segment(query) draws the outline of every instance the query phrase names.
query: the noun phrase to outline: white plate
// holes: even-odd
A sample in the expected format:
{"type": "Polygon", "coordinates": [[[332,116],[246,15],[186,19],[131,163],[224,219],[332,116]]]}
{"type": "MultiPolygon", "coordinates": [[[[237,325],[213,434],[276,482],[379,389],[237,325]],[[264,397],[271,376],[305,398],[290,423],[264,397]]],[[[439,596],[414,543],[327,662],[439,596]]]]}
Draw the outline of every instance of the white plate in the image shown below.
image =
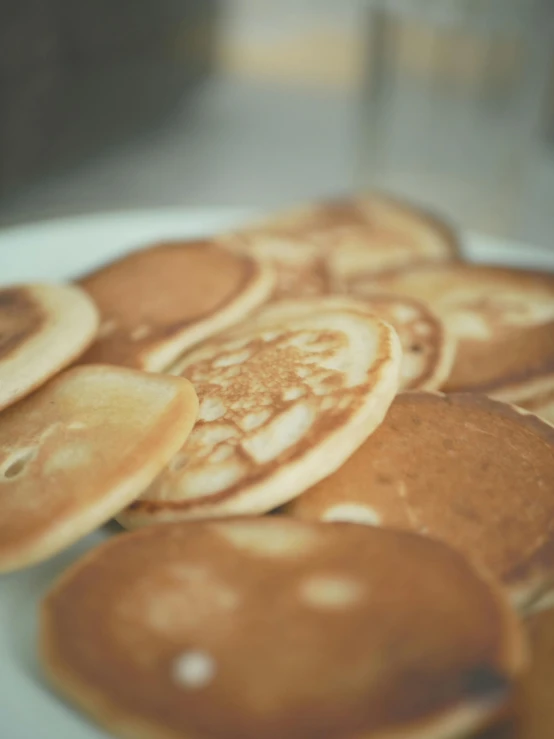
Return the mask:
{"type": "MultiPolygon", "coordinates": [[[[237,225],[253,214],[251,210],[205,209],[118,213],[53,221],[8,229],[0,233],[0,283],[67,279],[133,247],[156,239],[209,234],[219,229],[237,225]]],[[[53,695],[41,679],[35,656],[36,608],[41,595],[61,572],[80,555],[109,535],[109,526],[86,538],[62,554],[43,564],[22,572],[0,577],[0,738],[7,739],[99,739],[107,736],[53,695]]],[[[520,244],[502,242],[476,234],[467,234],[465,247],[469,257],[478,261],[508,264],[554,270],[554,252],[520,244]]]]}

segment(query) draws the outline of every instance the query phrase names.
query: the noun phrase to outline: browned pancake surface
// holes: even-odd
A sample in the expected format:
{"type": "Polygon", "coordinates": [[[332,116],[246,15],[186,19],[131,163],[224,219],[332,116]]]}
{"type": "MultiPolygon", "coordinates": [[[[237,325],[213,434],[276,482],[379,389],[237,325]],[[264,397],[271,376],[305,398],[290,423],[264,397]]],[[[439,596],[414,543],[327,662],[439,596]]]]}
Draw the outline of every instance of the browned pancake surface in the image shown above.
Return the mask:
{"type": "Polygon", "coordinates": [[[384,294],[375,294],[368,296],[353,294],[367,308],[373,311],[381,318],[391,324],[398,334],[401,343],[403,355],[402,359],[400,389],[405,390],[434,390],[440,388],[450,373],[454,360],[456,348],[455,341],[437,315],[423,302],[410,298],[384,294]]]}
{"type": "Polygon", "coordinates": [[[509,717],[500,724],[479,734],[475,739],[551,739],[554,735],[554,703],[552,699],[552,687],[554,683],[554,609],[533,616],[526,622],[531,644],[531,664],[529,672],[524,675],[518,688],[509,717]]]}
{"type": "Polygon", "coordinates": [[[554,387],[554,321],[540,325],[511,330],[508,336],[500,336],[489,343],[466,342],[461,346],[452,372],[444,389],[449,390],[463,389],[488,393],[502,392],[504,384],[517,386],[515,392],[517,398],[518,387],[537,378],[552,375],[552,383],[554,387]]]}
{"type": "Polygon", "coordinates": [[[519,402],[527,393],[526,387],[550,377],[554,386],[554,275],[500,267],[455,264],[426,266],[412,271],[401,272],[381,278],[373,289],[385,289],[427,301],[444,320],[458,339],[458,351],[453,370],[445,389],[451,391],[471,391],[487,393],[508,401],[519,402]]]}
{"type": "MultiPolygon", "coordinates": [[[[93,298],[99,307],[103,318],[99,338],[82,359],[86,362],[103,362],[149,368],[152,363],[159,365],[159,360],[150,358],[161,348],[166,348],[163,364],[167,365],[186,347],[229,325],[223,317],[226,311],[232,306],[261,279],[261,266],[249,256],[233,254],[209,241],[164,243],[134,252],[111,264],[83,278],[80,283],[93,298]],[[189,341],[186,336],[200,327],[202,332],[189,341]],[[202,331],[201,325],[210,320],[214,324],[202,331]],[[165,360],[168,346],[171,358],[165,360]]],[[[261,303],[272,287],[269,283],[255,304],[261,303]]],[[[236,320],[244,317],[249,310],[241,310],[236,320]]]]}
{"type": "Polygon", "coordinates": [[[447,729],[475,727],[507,697],[510,678],[521,668],[524,651],[517,622],[503,599],[453,551],[424,537],[342,524],[328,525],[308,524],[280,517],[221,522],[165,524],[115,538],[78,563],[47,596],[41,613],[41,653],[46,670],[60,689],[114,732],[156,739],[187,736],[196,739],[310,739],[390,736],[424,736],[415,730],[435,729],[434,737],[447,737],[447,729]]]}
{"type": "Polygon", "coordinates": [[[491,571],[513,590],[516,601],[523,603],[554,578],[554,428],[509,406],[484,397],[461,394],[449,396],[427,393],[405,393],[396,398],[381,426],[335,474],[322,481],[290,505],[289,510],[301,517],[329,519],[336,517],[412,530],[439,538],[454,546],[491,571]]]}

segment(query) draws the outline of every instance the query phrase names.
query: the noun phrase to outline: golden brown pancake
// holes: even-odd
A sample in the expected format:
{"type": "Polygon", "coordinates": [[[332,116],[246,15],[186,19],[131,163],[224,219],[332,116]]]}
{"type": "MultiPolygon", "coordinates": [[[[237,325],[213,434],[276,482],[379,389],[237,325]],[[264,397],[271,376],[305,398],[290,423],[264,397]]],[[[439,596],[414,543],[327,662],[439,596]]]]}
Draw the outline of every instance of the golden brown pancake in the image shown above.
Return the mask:
{"type": "Polygon", "coordinates": [[[442,320],[424,303],[415,299],[387,294],[376,294],[366,297],[354,295],[378,316],[393,326],[401,341],[403,356],[402,360],[400,390],[436,390],[442,386],[451,372],[456,352],[456,343],[453,336],[448,332],[442,320]]]}
{"type": "Polygon", "coordinates": [[[331,305],[315,313],[301,301],[284,301],[271,306],[237,328],[185,356],[172,371],[192,381],[200,401],[199,419],[187,443],[142,497],[117,517],[125,527],[132,528],[158,521],[263,513],[285,502],[336,469],[380,423],[398,388],[401,353],[398,339],[392,328],[363,308],[337,307],[331,298],[331,305]]]}
{"type": "Polygon", "coordinates": [[[308,524],[281,516],[211,522],[166,524],[113,538],[73,566],[46,596],[40,617],[40,652],[44,669],[59,691],[113,733],[145,739],[288,739],[359,738],[440,739],[475,728],[503,705],[510,694],[511,681],[525,663],[526,653],[522,630],[502,594],[450,548],[424,537],[346,524],[308,524]]]}
{"type": "Polygon", "coordinates": [[[84,351],[94,338],[99,322],[98,312],[89,297],[81,290],[75,287],[46,284],[17,285],[0,288],[0,410],[28,394],[70,363],[84,351]]]}
{"type": "Polygon", "coordinates": [[[452,373],[444,389],[451,391],[467,391],[482,392],[502,400],[518,403],[542,390],[545,383],[550,387],[554,387],[554,275],[492,266],[452,264],[448,265],[430,265],[380,278],[374,289],[390,291],[427,301],[442,318],[458,340],[458,352],[452,373]]]}
{"type": "Polygon", "coordinates": [[[277,285],[274,298],[306,297],[327,294],[339,288],[348,288],[351,279],[362,274],[373,274],[420,262],[449,260],[459,256],[459,246],[455,232],[439,220],[418,208],[379,193],[368,193],[353,197],[320,202],[274,215],[239,232],[221,237],[226,244],[238,252],[250,253],[271,262],[277,271],[277,285]]]}
{"type": "Polygon", "coordinates": [[[398,334],[402,349],[402,358],[400,376],[400,390],[422,389],[431,390],[438,389],[448,376],[454,360],[456,348],[455,342],[440,319],[421,301],[388,294],[375,294],[369,297],[351,297],[340,295],[314,297],[293,301],[278,301],[263,308],[263,313],[267,318],[275,313],[288,320],[288,309],[284,306],[291,306],[290,316],[294,318],[298,316],[299,311],[316,313],[330,307],[346,308],[352,310],[370,311],[392,326],[398,334]]]}
{"type": "Polygon", "coordinates": [[[326,520],[346,520],[411,530],[443,540],[495,575],[509,590],[516,605],[523,609],[542,591],[554,583],[554,428],[532,415],[484,396],[465,394],[442,395],[437,393],[401,393],[393,403],[382,425],[335,474],[320,482],[287,507],[288,512],[302,518],[326,520]]]}
{"type": "Polygon", "coordinates": [[[94,299],[101,311],[102,323],[98,339],[81,361],[90,363],[99,362],[152,370],[163,370],[172,363],[184,350],[239,321],[268,298],[273,288],[273,274],[269,268],[249,256],[234,254],[209,241],[163,243],[134,252],[81,279],[80,284],[94,299]]]}
{"type": "Polygon", "coordinates": [[[515,698],[509,716],[497,726],[479,733],[474,739],[552,739],[554,735],[554,703],[552,699],[552,687],[554,683],[554,610],[533,615],[526,623],[530,638],[532,663],[528,674],[524,675],[516,691],[515,698]]]}
{"type": "Polygon", "coordinates": [[[66,370],[32,395],[3,412],[0,418],[0,571],[10,571],[38,562],[61,550],[106,521],[143,491],[187,438],[196,417],[197,399],[192,386],[182,379],[105,366],[88,366],[66,370]]]}

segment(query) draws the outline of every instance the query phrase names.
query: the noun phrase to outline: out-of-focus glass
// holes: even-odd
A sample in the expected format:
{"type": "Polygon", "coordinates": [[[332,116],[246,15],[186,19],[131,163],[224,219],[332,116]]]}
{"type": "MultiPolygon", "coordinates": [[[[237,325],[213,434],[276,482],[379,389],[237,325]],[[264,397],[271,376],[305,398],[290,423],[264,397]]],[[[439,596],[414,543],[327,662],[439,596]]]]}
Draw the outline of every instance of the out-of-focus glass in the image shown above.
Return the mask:
{"type": "Polygon", "coordinates": [[[554,57],[554,38],[552,34],[552,2],[546,0],[408,0],[369,0],[366,67],[361,138],[359,185],[374,186],[400,194],[441,211],[465,225],[501,235],[521,236],[525,205],[539,140],[550,149],[554,177],[554,153],[542,116],[547,104],[548,77],[554,57]]]}

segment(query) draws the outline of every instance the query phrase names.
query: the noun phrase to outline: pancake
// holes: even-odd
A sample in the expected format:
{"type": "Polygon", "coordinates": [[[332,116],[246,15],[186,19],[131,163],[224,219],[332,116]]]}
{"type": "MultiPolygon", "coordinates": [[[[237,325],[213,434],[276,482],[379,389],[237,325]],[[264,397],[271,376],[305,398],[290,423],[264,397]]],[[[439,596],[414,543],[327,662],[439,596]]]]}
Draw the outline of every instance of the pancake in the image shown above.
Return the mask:
{"type": "Polygon", "coordinates": [[[134,252],[81,279],[80,284],[93,297],[103,315],[99,338],[81,360],[87,363],[100,362],[156,371],[165,369],[185,350],[246,317],[252,310],[263,303],[272,292],[274,280],[271,270],[249,256],[234,254],[209,241],[163,243],[134,252]]]}
{"type": "Polygon", "coordinates": [[[509,716],[497,726],[481,732],[473,739],[552,739],[554,735],[554,704],[552,700],[552,686],[554,682],[554,610],[532,616],[526,623],[530,638],[532,662],[528,674],[524,675],[516,691],[515,699],[509,716]]]}
{"type": "Polygon", "coordinates": [[[522,630],[502,594],[471,568],[464,558],[438,542],[410,534],[342,524],[306,524],[282,516],[209,522],[165,524],[113,538],[74,565],[45,597],[40,616],[40,655],[45,672],[60,692],[116,735],[146,739],[320,739],[324,737],[388,739],[443,739],[479,726],[509,698],[512,679],[525,665],[526,653],[522,630]]]}
{"type": "Polygon", "coordinates": [[[406,203],[378,193],[367,193],[355,197],[324,201],[273,215],[238,232],[222,237],[224,242],[236,251],[252,254],[272,262],[277,272],[277,284],[274,299],[305,297],[327,294],[348,286],[350,278],[360,274],[373,274],[420,262],[449,260],[459,256],[459,247],[456,233],[441,221],[420,209],[406,203]]]}
{"type": "Polygon", "coordinates": [[[456,352],[456,343],[453,336],[448,332],[442,320],[424,303],[415,299],[387,294],[376,294],[366,297],[355,295],[373,312],[381,318],[392,325],[397,332],[401,342],[403,355],[402,360],[400,390],[435,390],[441,388],[451,372],[456,352]]]}
{"type": "Polygon", "coordinates": [[[28,394],[70,363],[83,352],[92,341],[98,328],[98,313],[93,303],[84,292],[75,287],[47,284],[12,285],[0,289],[0,410],[28,394]]]}
{"type": "Polygon", "coordinates": [[[440,539],[463,552],[478,566],[486,568],[508,588],[516,606],[524,610],[540,592],[554,585],[554,427],[512,406],[479,395],[413,392],[398,395],[382,425],[335,474],[320,482],[286,508],[289,513],[302,518],[325,520],[341,519],[410,530],[440,539]]]}
{"type": "Polygon", "coordinates": [[[486,393],[498,399],[516,403],[547,388],[554,388],[554,275],[500,267],[456,264],[427,266],[381,278],[377,282],[374,290],[385,290],[427,301],[442,318],[458,340],[458,352],[452,373],[444,388],[448,391],[469,391],[486,393]]]}
{"type": "Polygon", "coordinates": [[[278,301],[263,308],[263,315],[271,320],[274,315],[280,316],[287,321],[289,314],[294,318],[301,312],[317,312],[328,307],[336,307],[373,313],[393,327],[399,336],[402,349],[402,357],[400,375],[400,390],[424,389],[431,390],[438,389],[444,382],[448,376],[454,360],[456,348],[455,341],[446,330],[442,321],[421,301],[394,295],[381,294],[358,298],[338,295],[291,301],[278,301]]]}
{"type": "Polygon", "coordinates": [[[0,418],[0,572],[15,570],[38,562],[66,547],[110,518],[144,490],[186,439],[193,425],[197,410],[197,401],[192,385],[181,378],[153,375],[114,367],[91,366],[68,369],[30,396],[3,412],[0,418]]]}
{"type": "Polygon", "coordinates": [[[335,282],[348,288],[352,279],[364,274],[377,274],[422,263],[458,260],[461,252],[458,236],[455,230],[436,216],[408,202],[378,193],[366,193],[353,200],[334,203],[329,217],[336,221],[339,234],[330,255],[329,268],[335,282]]]}
{"type": "Polygon", "coordinates": [[[269,221],[229,234],[222,235],[219,240],[225,247],[238,254],[250,255],[271,265],[276,273],[276,280],[271,298],[274,301],[295,298],[305,298],[333,294],[333,282],[326,261],[326,247],[308,233],[304,233],[305,229],[300,224],[282,225],[269,221]]]}
{"type": "Polygon", "coordinates": [[[300,301],[277,303],[240,326],[185,356],[172,370],[193,382],[200,401],[199,419],[186,445],[140,499],[117,517],[127,529],[164,520],[264,513],[294,497],[342,464],[382,420],[398,388],[401,351],[394,329],[360,308],[321,307],[317,314],[300,301]]]}

